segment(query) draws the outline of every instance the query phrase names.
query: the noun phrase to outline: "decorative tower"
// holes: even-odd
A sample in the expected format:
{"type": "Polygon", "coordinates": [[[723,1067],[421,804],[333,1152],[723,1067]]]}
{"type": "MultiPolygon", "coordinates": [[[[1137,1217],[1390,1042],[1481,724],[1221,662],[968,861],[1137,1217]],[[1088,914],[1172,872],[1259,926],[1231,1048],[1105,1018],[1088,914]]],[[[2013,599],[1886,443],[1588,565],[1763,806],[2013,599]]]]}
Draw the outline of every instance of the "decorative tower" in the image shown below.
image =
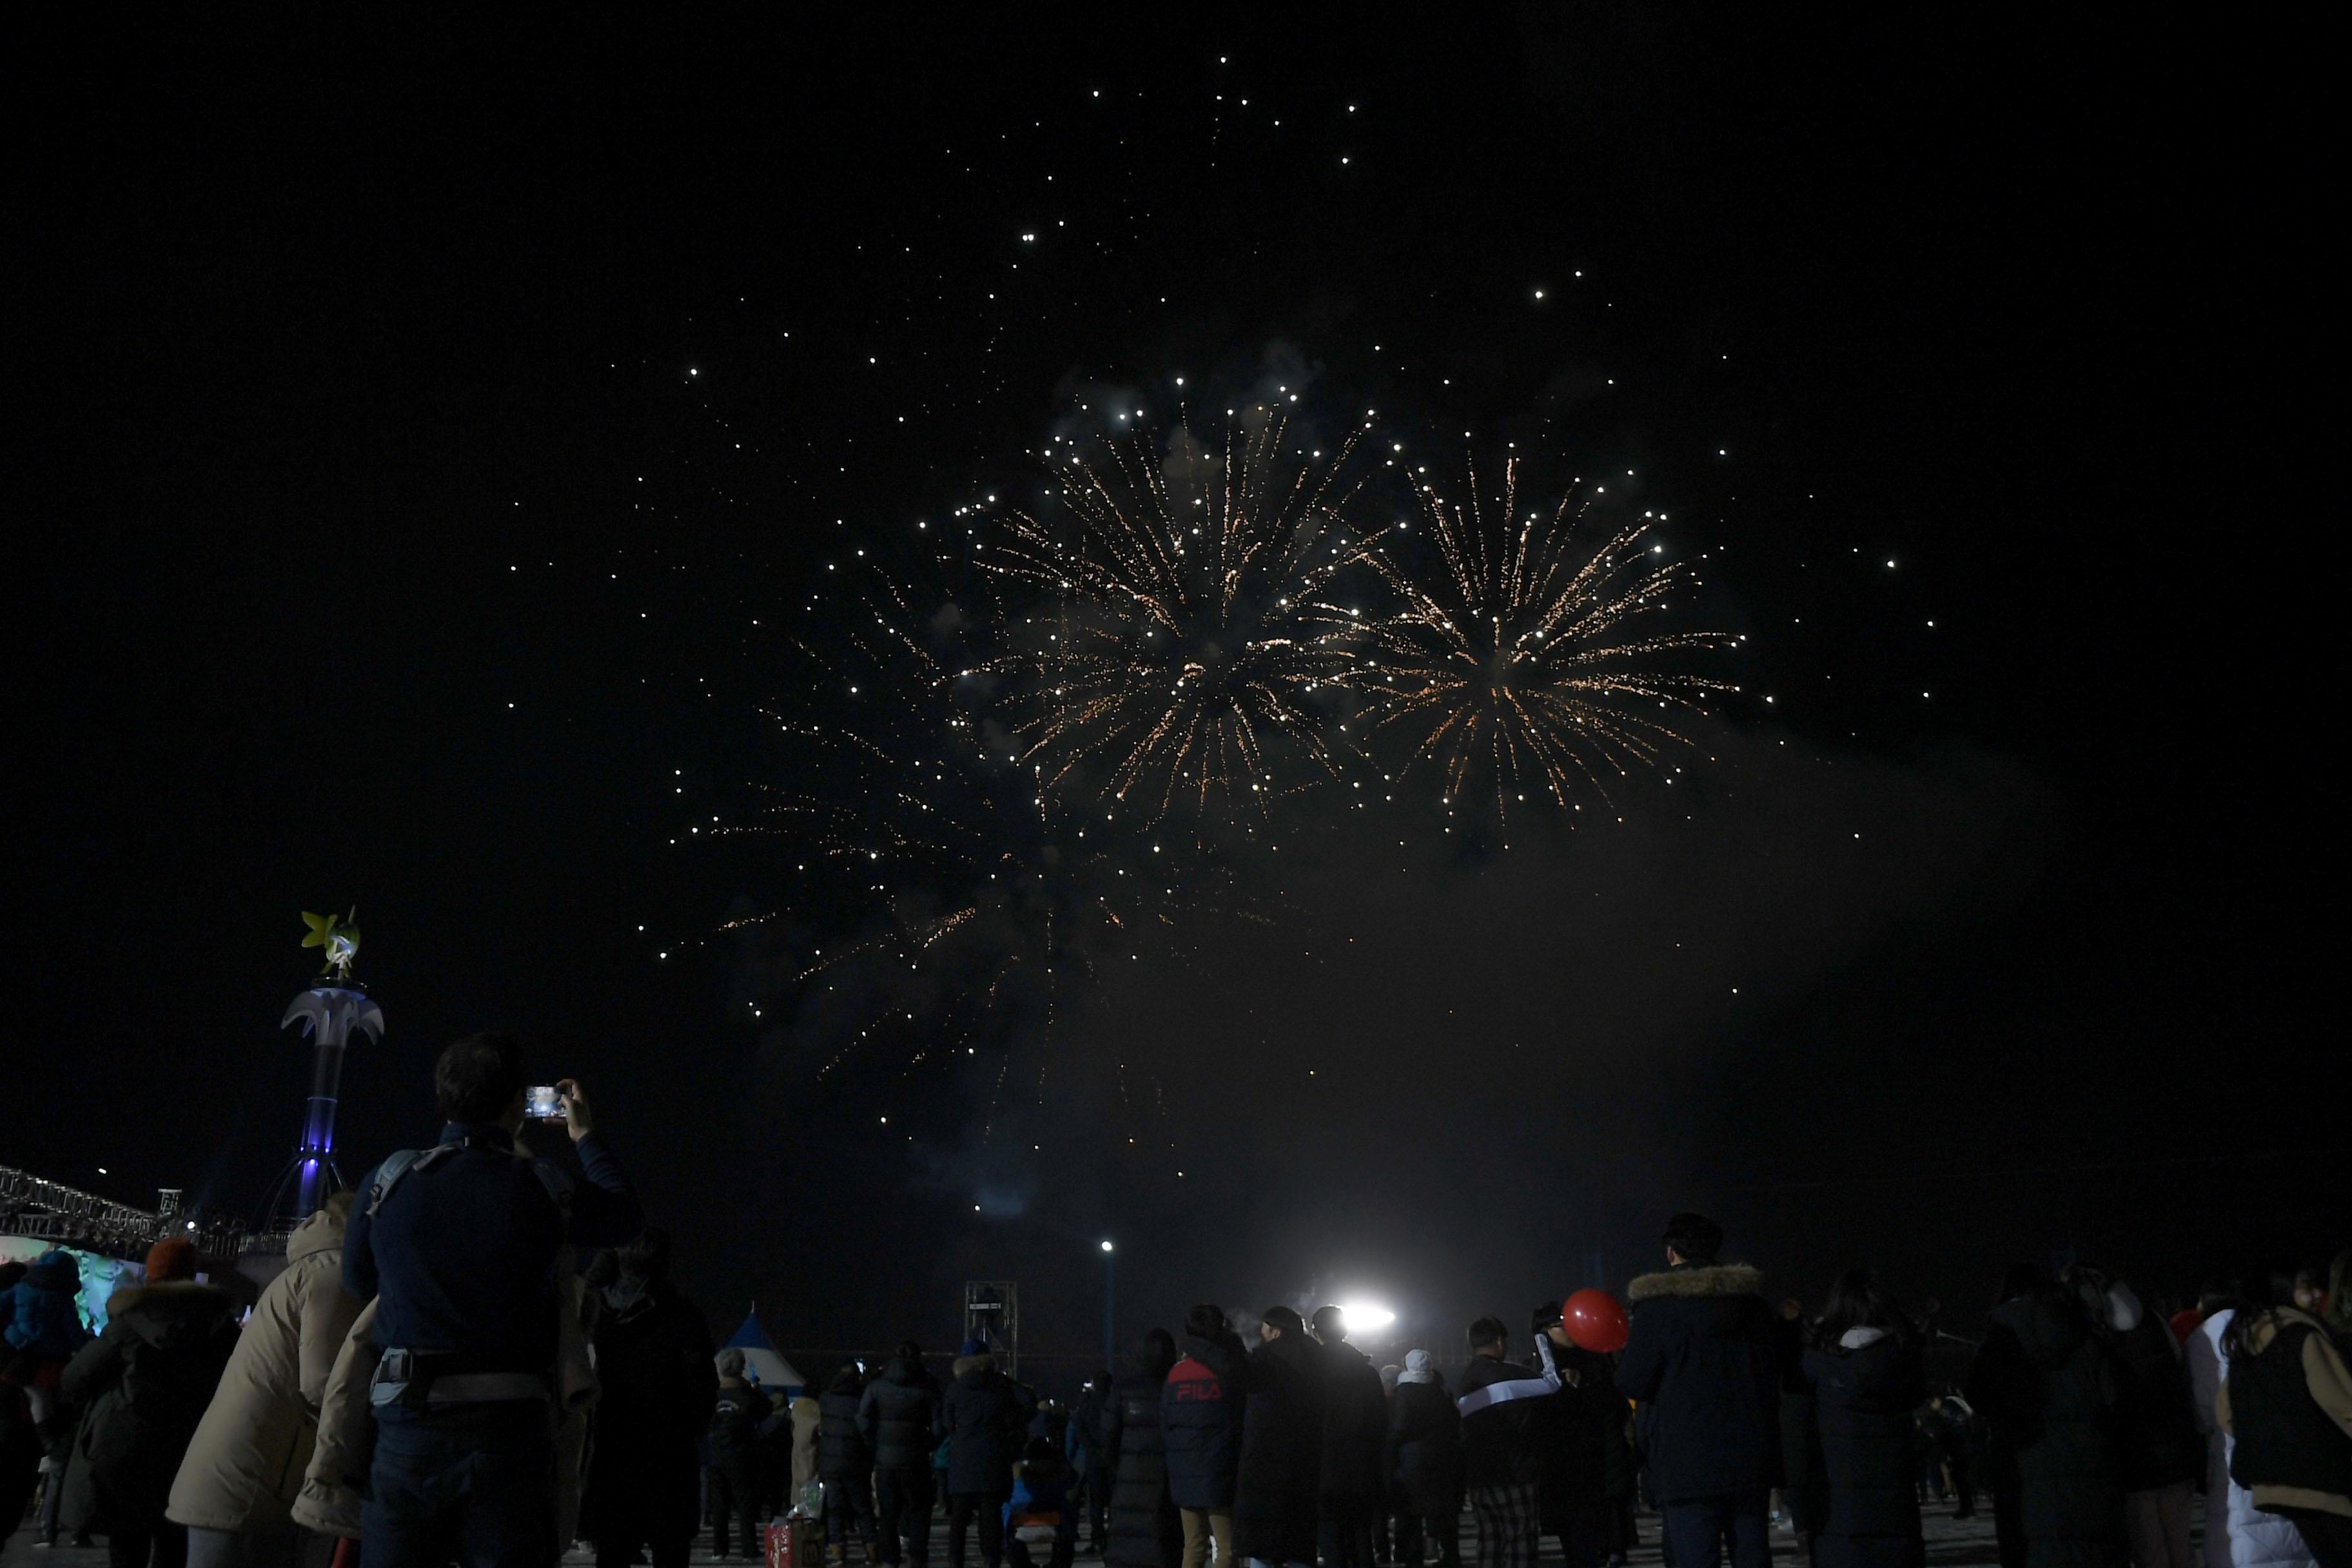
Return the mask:
{"type": "Polygon", "coordinates": [[[311,928],[301,945],[325,948],[325,963],[318,982],[291,1002],[280,1027],[300,1022],[314,1045],[313,1079],[306,1106],[300,1143],[271,1201],[273,1211],[278,1208],[290,1182],[295,1191],[292,1216],[297,1222],[314,1213],[344,1184],[333,1162],[333,1139],[344,1047],[355,1030],[372,1041],[380,1038],[383,1022],[381,1009],[351,974],[361,935],[349,921],[352,917],[302,915],[311,928]]]}

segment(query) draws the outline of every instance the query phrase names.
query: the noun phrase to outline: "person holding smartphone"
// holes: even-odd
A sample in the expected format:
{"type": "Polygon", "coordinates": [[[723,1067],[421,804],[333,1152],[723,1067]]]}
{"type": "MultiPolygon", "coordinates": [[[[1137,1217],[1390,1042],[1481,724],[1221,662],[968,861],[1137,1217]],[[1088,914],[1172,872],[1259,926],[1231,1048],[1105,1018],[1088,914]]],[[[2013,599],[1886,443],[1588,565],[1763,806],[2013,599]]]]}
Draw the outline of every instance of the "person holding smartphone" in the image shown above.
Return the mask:
{"type": "Polygon", "coordinates": [[[520,1044],[510,1036],[488,1032],[453,1041],[435,1065],[436,1100],[445,1124],[435,1146],[393,1154],[362,1182],[344,1242],[343,1281],[353,1297],[377,1302],[373,1340],[384,1352],[370,1392],[377,1432],[362,1525],[362,1556],[372,1568],[523,1568],[557,1560],[551,1390],[562,1308],[557,1265],[564,1245],[621,1246],[644,1229],[644,1214],[625,1173],[598,1133],[586,1093],[574,1079],[559,1079],[540,1105],[559,1110],[581,1161],[581,1180],[517,1153],[515,1140],[531,1101],[520,1044]]]}

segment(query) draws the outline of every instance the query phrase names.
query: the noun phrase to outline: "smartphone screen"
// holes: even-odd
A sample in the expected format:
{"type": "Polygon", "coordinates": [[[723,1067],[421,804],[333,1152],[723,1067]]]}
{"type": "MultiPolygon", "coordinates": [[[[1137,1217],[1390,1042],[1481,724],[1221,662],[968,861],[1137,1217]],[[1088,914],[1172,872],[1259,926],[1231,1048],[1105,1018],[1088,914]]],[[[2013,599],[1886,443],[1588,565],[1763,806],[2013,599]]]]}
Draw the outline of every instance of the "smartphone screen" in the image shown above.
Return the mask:
{"type": "Polygon", "coordinates": [[[527,1089],[526,1114],[532,1119],[552,1121],[564,1119],[565,1115],[556,1087],[551,1086],[533,1086],[527,1089]]]}

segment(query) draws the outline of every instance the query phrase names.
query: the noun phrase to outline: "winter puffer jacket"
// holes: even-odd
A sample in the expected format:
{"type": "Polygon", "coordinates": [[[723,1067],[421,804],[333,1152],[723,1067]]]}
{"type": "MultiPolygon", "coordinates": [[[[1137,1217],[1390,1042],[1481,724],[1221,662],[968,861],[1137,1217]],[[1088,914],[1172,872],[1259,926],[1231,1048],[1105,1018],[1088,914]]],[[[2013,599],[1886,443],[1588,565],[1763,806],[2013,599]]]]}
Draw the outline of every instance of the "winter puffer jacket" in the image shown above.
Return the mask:
{"type": "Polygon", "coordinates": [[[1805,1351],[1801,1368],[1815,1394],[1815,1411],[1827,1486],[1822,1522],[1815,1544],[1815,1568],[1919,1568],[1926,1557],[1916,1491],[1919,1472],[1914,1413],[1927,1395],[1919,1348],[1877,1328],[1858,1328],[1846,1332],[1835,1347],[1805,1351]]]}
{"type": "Polygon", "coordinates": [[[2014,1298],[1997,1308],[1968,1379],[1967,1398],[1989,1425],[1989,1478],[2000,1507],[2015,1498],[2013,1516],[2025,1542],[2025,1568],[2109,1568],[2125,1558],[2123,1495],[2114,1415],[2118,1390],[2114,1361],[2105,1341],[2092,1331],[2079,1302],[2070,1291],[2046,1290],[2014,1298]]]}
{"type": "Polygon", "coordinates": [[[1631,1329],[1616,1373],[1620,1392],[1643,1403],[1647,1485],[1661,1503],[1779,1485],[1782,1471],[1780,1405],[1783,1378],[1780,1342],[1773,1314],[1760,1296],[1760,1272],[1745,1265],[1681,1265],[1630,1282],[1631,1329]]]}
{"type": "Polygon", "coordinates": [[[1325,1394],[1319,1347],[1301,1331],[1262,1343],[1237,1370],[1246,1379],[1242,1450],[1236,1476],[1234,1518],[1235,1556],[1286,1563],[1313,1563],[1318,1552],[1318,1516],[1325,1394]]]}
{"type": "Polygon", "coordinates": [[[1177,1508],[1227,1511],[1234,1506],[1246,1398],[1234,1371],[1245,1359],[1238,1340],[1213,1341],[1187,1336],[1184,1355],[1171,1369],[1160,1393],[1160,1422],[1165,1448],[1170,1494],[1177,1508]]]}
{"type": "Polygon", "coordinates": [[[941,1424],[941,1392],[936,1380],[919,1362],[895,1356],[865,1389],[859,1407],[858,1426],[878,1469],[929,1469],[941,1424]]]}
{"type": "Polygon", "coordinates": [[[1454,1396],[1442,1381],[1422,1382],[1401,1381],[1392,1399],[1391,1412],[1399,1478],[1412,1500],[1413,1509],[1423,1518],[1452,1517],[1460,1511],[1463,1495],[1462,1422],[1454,1396]]]}
{"type": "Polygon", "coordinates": [[[121,1290],[110,1301],[106,1331],[75,1355],[60,1377],[60,1394],[86,1409],[66,1478],[61,1516],[66,1528],[109,1533],[150,1529],[163,1521],[173,1483],[238,1341],[235,1302],[225,1290],[186,1279],[121,1290]]]}
{"type": "Polygon", "coordinates": [[[858,1413],[865,1386],[864,1377],[855,1363],[844,1364],[819,1397],[819,1425],[817,1443],[817,1471],[823,1479],[857,1481],[869,1475],[874,1467],[872,1451],[859,1430],[858,1413]]]}
{"type": "Polygon", "coordinates": [[[1162,1397],[1168,1374],[1166,1364],[1147,1364],[1119,1378],[1108,1403],[1100,1443],[1115,1476],[1109,1504],[1105,1560],[1109,1568],[1175,1568],[1182,1551],[1181,1521],[1170,1495],[1166,1448],[1161,1424],[1162,1397]]]}
{"type": "Polygon", "coordinates": [[[236,1342],[236,1348],[170,1489],[166,1517],[178,1524],[226,1532],[280,1532],[291,1530],[290,1507],[299,1495],[315,1441],[318,1417],[331,1371],[362,1305],[343,1289],[341,1272],[341,1222],[322,1211],[307,1218],[289,1237],[287,1268],[264,1289],[236,1342]]]}
{"type": "Polygon", "coordinates": [[[10,1350],[44,1361],[65,1362],[92,1338],[81,1319],[78,1299],[81,1285],[79,1263],[70,1252],[53,1248],[29,1264],[25,1276],[8,1291],[9,1310],[0,1338],[10,1350]]]}
{"type": "Polygon", "coordinates": [[[2221,1343],[2234,1311],[2225,1309],[2206,1319],[2190,1337],[2189,1346],[2195,1411],[2201,1427],[2210,1436],[2211,1460],[2208,1482],[2207,1563],[2213,1568],[2315,1568],[2315,1561],[2294,1520],[2257,1509],[2252,1492],[2231,1479],[2233,1441],[2219,1420],[2219,1397],[2226,1368],[2221,1343]],[[2217,1508],[2215,1499],[2227,1500],[2217,1508]]]}
{"type": "Polygon", "coordinates": [[[1029,1414],[1013,1384],[998,1371],[994,1356],[981,1354],[960,1358],[953,1363],[955,1377],[942,1397],[940,1407],[948,1453],[946,1489],[950,1494],[975,1494],[1003,1499],[1011,1492],[1013,1464],[1020,1454],[1029,1414]]]}

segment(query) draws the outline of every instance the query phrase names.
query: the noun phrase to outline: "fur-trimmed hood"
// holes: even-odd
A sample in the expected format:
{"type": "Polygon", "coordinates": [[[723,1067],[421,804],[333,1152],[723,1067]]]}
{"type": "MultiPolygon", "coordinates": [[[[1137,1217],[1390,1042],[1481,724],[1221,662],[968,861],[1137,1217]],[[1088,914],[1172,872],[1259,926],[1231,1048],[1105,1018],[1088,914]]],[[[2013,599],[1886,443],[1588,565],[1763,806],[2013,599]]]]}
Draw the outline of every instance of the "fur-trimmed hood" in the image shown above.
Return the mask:
{"type": "Polygon", "coordinates": [[[160,1348],[175,1348],[212,1334],[236,1320],[236,1303],[225,1289],[194,1280],[173,1280],[126,1288],[114,1293],[108,1305],[109,1323],[120,1325],[121,1331],[160,1348]]]}
{"type": "Polygon", "coordinates": [[[1670,1297],[1732,1297],[1760,1294],[1764,1277],[1759,1269],[1744,1264],[1685,1265],[1633,1279],[1627,1289],[1628,1305],[1637,1305],[1648,1300],[1670,1297]]]}

